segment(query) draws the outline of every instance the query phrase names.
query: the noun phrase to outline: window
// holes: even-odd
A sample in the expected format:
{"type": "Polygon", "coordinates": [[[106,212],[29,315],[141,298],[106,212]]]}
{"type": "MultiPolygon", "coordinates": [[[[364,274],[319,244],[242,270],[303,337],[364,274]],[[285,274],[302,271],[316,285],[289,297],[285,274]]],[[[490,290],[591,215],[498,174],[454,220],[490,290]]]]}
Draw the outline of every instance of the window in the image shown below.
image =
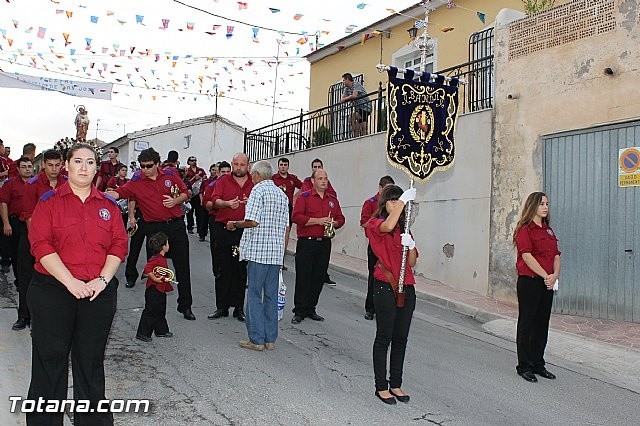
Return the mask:
{"type": "MultiPolygon", "coordinates": [[[[409,44],[404,46],[392,54],[392,65],[399,68],[410,69],[420,73],[421,52],[417,47],[412,44],[409,44]]],[[[425,72],[433,73],[437,65],[437,39],[432,39],[434,46],[431,52],[427,55],[425,67],[425,72]]]]}

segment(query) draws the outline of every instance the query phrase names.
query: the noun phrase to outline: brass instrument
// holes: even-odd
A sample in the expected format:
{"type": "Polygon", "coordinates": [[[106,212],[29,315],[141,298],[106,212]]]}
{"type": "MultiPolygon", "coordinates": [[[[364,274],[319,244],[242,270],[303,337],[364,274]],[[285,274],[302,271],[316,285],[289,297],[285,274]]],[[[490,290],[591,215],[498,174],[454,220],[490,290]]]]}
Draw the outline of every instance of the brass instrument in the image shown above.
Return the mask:
{"type": "Polygon", "coordinates": [[[175,275],[174,271],[170,270],[170,269],[158,266],[153,269],[152,273],[158,277],[163,278],[164,278],[166,282],[177,285],[178,283],[175,279],[175,275]]]}
{"type": "Polygon", "coordinates": [[[137,218],[133,226],[127,228],[126,231],[129,237],[131,237],[136,233],[137,229],[138,231],[137,218]]]}
{"type": "Polygon", "coordinates": [[[324,237],[327,238],[332,239],[335,235],[335,231],[333,222],[333,218],[331,218],[331,212],[329,212],[329,218],[331,219],[330,222],[324,225],[324,237]]]}
{"type": "Polygon", "coordinates": [[[173,198],[177,198],[180,196],[181,192],[177,184],[175,184],[170,188],[171,195],[173,198]]]}

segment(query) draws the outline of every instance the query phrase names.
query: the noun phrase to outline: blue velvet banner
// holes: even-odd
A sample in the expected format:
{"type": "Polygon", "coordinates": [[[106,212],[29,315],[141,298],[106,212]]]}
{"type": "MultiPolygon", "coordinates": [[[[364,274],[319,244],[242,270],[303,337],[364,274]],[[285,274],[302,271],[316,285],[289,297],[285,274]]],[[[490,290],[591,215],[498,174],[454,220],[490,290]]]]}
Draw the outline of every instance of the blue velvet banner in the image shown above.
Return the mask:
{"type": "Polygon", "coordinates": [[[402,79],[397,77],[398,69],[393,67],[388,72],[388,100],[387,157],[393,166],[405,171],[415,179],[426,182],[435,170],[447,170],[453,163],[455,158],[454,133],[458,110],[458,79],[453,79],[446,85],[443,76],[438,76],[434,82],[429,82],[431,75],[427,73],[422,73],[419,81],[413,81],[414,71],[407,70],[402,79]]]}

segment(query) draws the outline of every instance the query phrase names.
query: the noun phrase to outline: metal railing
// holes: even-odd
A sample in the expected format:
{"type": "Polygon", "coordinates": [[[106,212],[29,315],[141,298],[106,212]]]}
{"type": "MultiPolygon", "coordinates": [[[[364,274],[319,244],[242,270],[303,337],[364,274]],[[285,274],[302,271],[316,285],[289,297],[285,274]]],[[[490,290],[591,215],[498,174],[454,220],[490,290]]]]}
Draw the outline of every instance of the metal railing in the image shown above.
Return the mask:
{"type": "MultiPolygon", "coordinates": [[[[245,130],[244,139],[244,151],[252,161],[286,154],[339,141],[353,138],[352,118],[355,112],[354,102],[333,104],[307,113],[302,112],[297,116],[250,131],[245,130]]],[[[371,107],[371,112],[365,120],[367,133],[385,132],[387,123],[385,91],[380,81],[378,90],[364,95],[360,99],[368,96],[371,107]]]]}
{"type": "MultiPolygon", "coordinates": [[[[306,113],[301,112],[298,116],[250,131],[245,130],[244,139],[244,151],[249,157],[251,161],[278,156],[347,139],[352,139],[354,135],[351,122],[354,111],[353,103],[349,102],[342,104],[336,104],[306,113]]],[[[483,110],[493,107],[494,87],[494,55],[484,57],[437,72],[436,74],[466,79],[467,84],[459,86],[459,114],[483,110]]],[[[387,128],[386,95],[385,90],[380,81],[378,90],[367,94],[373,108],[367,120],[367,133],[385,132],[387,128]]]]}

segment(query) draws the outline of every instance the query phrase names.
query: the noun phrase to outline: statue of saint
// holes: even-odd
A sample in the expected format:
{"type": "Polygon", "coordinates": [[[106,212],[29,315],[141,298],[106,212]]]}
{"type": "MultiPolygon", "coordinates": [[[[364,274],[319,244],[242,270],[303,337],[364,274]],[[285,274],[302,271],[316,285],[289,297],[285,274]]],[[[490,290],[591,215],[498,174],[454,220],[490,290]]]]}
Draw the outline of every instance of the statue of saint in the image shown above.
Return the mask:
{"type": "Polygon", "coordinates": [[[77,130],[76,135],[76,142],[86,142],[86,139],[90,121],[88,117],[88,112],[84,106],[79,106],[77,110],[78,112],[75,119],[75,125],[77,130]]]}

